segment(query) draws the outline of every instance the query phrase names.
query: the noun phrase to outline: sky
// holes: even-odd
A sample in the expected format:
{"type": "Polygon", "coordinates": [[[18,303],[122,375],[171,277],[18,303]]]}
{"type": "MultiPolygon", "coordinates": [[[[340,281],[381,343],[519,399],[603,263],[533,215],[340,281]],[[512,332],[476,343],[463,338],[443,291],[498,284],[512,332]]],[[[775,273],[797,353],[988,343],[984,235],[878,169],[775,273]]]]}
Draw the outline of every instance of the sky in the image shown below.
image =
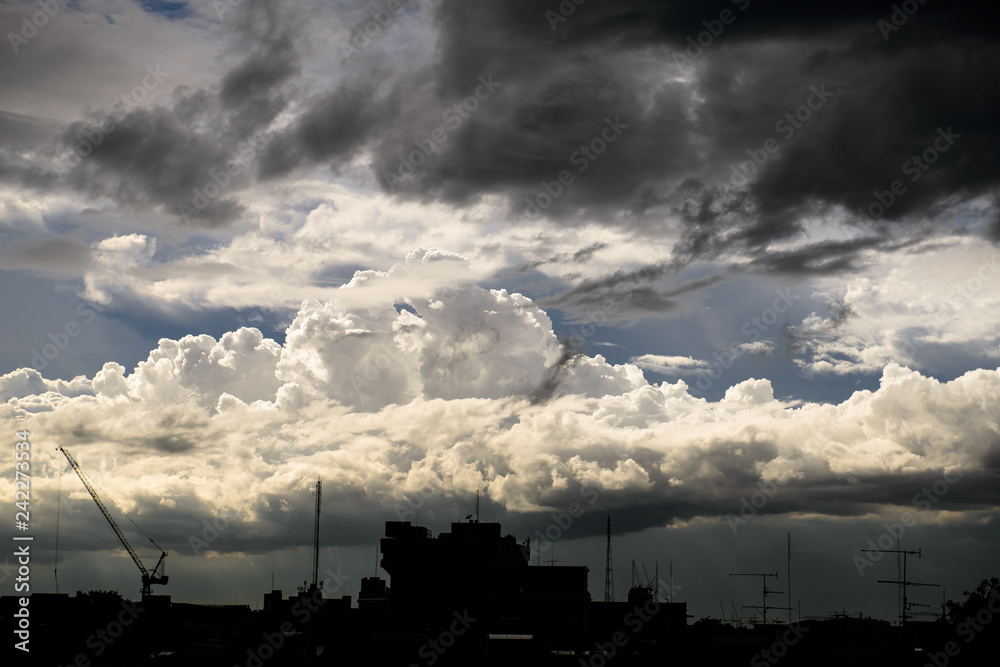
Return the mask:
{"type": "MultiPolygon", "coordinates": [[[[178,601],[259,603],[272,581],[288,593],[309,577],[314,482],[323,479],[322,570],[333,594],[357,595],[361,577],[378,573],[376,548],[387,520],[417,521],[437,534],[472,512],[476,490],[482,491],[481,517],[532,543],[543,563],[589,566],[591,595],[603,600],[606,519],[612,516],[616,595],[624,600],[634,558],[697,618],[759,603],[759,583],[729,573],[777,572],[772,588],[786,592],[788,534],[792,543],[792,605],[811,617],[842,610],[891,619],[897,610],[894,557],[865,561],[864,547],[922,550],[907,566],[913,581],[940,584],[909,596],[933,607],[994,575],[1000,552],[1000,182],[996,18],[984,2],[908,2],[435,0],[352,2],[5,0],[0,5],[0,286],[0,433],[12,455],[21,431],[29,431],[34,592],[66,592],[107,588],[138,596],[138,574],[57,447],[65,446],[114,502],[167,551],[168,593],[178,601]]],[[[148,567],[159,552],[119,517],[148,567]]],[[[14,497],[14,456],[0,462],[3,497],[14,497]]],[[[12,569],[0,564],[0,595],[13,591],[12,569]]]]}

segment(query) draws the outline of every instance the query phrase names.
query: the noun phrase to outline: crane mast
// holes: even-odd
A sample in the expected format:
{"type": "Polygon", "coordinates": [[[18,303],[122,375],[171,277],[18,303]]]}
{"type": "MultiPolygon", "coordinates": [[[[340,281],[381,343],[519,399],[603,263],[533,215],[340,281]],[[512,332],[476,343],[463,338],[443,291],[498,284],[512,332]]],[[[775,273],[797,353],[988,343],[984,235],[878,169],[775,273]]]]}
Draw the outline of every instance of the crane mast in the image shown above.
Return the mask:
{"type": "Polygon", "coordinates": [[[151,584],[166,585],[169,578],[165,573],[165,558],[168,554],[151,539],[149,540],[162,552],[152,574],[148,571],[108,510],[91,484],[87,476],[82,470],[79,465],[69,452],[62,447],[57,447],[58,451],[62,452],[88,491],[117,537],[141,572],[142,582],[141,595],[144,600],[152,594],[151,584]]]}

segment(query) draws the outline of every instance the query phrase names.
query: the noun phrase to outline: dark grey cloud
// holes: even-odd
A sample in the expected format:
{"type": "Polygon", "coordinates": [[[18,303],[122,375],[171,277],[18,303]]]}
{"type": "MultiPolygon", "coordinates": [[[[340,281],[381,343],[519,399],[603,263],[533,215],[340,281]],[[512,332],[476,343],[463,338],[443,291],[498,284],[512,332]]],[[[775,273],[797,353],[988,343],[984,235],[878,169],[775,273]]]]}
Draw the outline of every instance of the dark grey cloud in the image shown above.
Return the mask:
{"type": "Polygon", "coordinates": [[[241,138],[272,121],[290,103],[291,93],[285,85],[295,79],[301,73],[301,57],[295,43],[295,37],[300,28],[298,14],[293,8],[259,1],[250,2],[238,12],[233,12],[235,29],[240,36],[239,47],[247,55],[223,76],[219,96],[224,107],[230,112],[229,121],[241,138]]]}
{"type": "Polygon", "coordinates": [[[1000,66],[1000,51],[984,44],[958,49],[954,43],[944,42],[883,56],[881,64],[863,77],[857,75],[872,52],[844,52],[842,62],[825,64],[814,71],[815,81],[836,77],[838,89],[829,109],[820,109],[816,121],[802,128],[800,140],[790,144],[751,188],[762,217],[795,218],[810,210],[809,202],[842,206],[855,214],[859,206],[869,212],[860,218],[899,220],[912,216],[933,216],[960,201],[995,191],[1000,170],[992,156],[1000,138],[987,110],[1000,104],[1000,89],[984,80],[985,73],[1000,66]],[[891,193],[892,181],[900,181],[906,191],[891,193]],[[879,202],[879,191],[884,211],[870,205],[879,202]],[[853,65],[850,72],[843,71],[845,64],[853,65]]]}
{"type": "Polygon", "coordinates": [[[672,261],[649,264],[630,271],[619,270],[607,275],[582,281],[563,292],[539,299],[538,303],[543,307],[554,307],[569,313],[573,319],[593,321],[604,318],[610,321],[633,321],[670,312],[683,306],[680,298],[685,294],[709,288],[734,277],[739,271],[728,268],[723,268],[712,274],[695,278],[682,278],[679,274],[683,262],[672,261]],[[666,284],[671,280],[675,280],[675,284],[666,284]]]}
{"type": "Polygon", "coordinates": [[[836,273],[861,268],[859,255],[863,250],[889,246],[888,241],[883,235],[845,241],[823,241],[805,245],[794,250],[771,252],[755,259],[750,265],[764,272],[794,275],[818,275],[836,273]]]}
{"type": "Polygon", "coordinates": [[[212,181],[210,171],[222,169],[236,156],[233,147],[220,142],[212,134],[195,132],[173,110],[161,107],[135,109],[115,118],[111,132],[101,132],[101,122],[82,121],[71,125],[63,136],[65,143],[86,141],[91,150],[66,177],[67,183],[93,197],[109,197],[129,208],[161,207],[166,213],[179,216],[182,204],[191,207],[200,223],[210,226],[223,224],[232,220],[242,211],[242,206],[225,191],[199,211],[195,197],[212,181]],[[99,142],[88,140],[87,136],[100,136],[99,142]]]}
{"type": "MultiPolygon", "coordinates": [[[[586,2],[558,22],[545,12],[559,12],[559,3],[442,0],[431,7],[438,39],[427,47],[430,64],[401,62],[378,55],[388,42],[373,43],[358,60],[341,66],[328,89],[300,86],[304,55],[298,46],[310,17],[258,1],[227,14],[230,66],[214,89],[178,89],[169,104],[116,117],[118,127],[69,178],[69,185],[86,193],[173,212],[207,181],[207,172],[233,159],[234,146],[296,104],[297,115],[271,139],[251,173],[238,179],[198,217],[197,224],[221,225],[241,214],[240,192],[257,178],[272,179],[320,164],[338,173],[369,150],[378,187],[399,197],[466,205],[489,193],[506,198],[515,220],[546,215],[569,225],[595,218],[654,236],[679,220],[681,237],[674,254],[684,260],[722,257],[731,249],[766,253],[770,243],[802,233],[802,220],[844,207],[861,227],[932,217],[972,198],[996,193],[1000,172],[995,156],[999,137],[991,113],[1000,100],[995,78],[1000,52],[987,29],[994,10],[972,2],[925,3],[896,30],[887,33],[878,21],[891,19],[892,7],[857,1],[811,7],[792,2],[586,2]],[[948,127],[958,139],[915,181],[906,161],[928,149],[948,127]],[[733,170],[772,139],[777,147],[749,179],[733,179],[733,170]],[[907,186],[875,220],[859,212],[898,179],[907,186]],[[709,44],[684,54],[692,42],[727,10],[732,19],[709,44]],[[829,91],[801,126],[780,122],[803,108],[815,90],[829,91]]],[[[51,187],[52,174],[16,164],[6,155],[0,173],[36,187],[51,187]]],[[[829,261],[802,262],[793,270],[826,272],[852,267],[851,248],[829,261]]],[[[98,115],[74,124],[62,137],[67,143],[100,125],[98,115]]],[[[794,258],[778,257],[775,263],[794,264],[794,258]]]]}
{"type": "Polygon", "coordinates": [[[282,83],[299,72],[298,56],[288,38],[273,46],[253,55],[223,78],[220,99],[226,107],[236,111],[230,121],[235,121],[245,135],[254,129],[272,121],[288,104],[288,98],[276,90],[282,83]]]}
{"type": "MultiPolygon", "coordinates": [[[[653,526],[663,526],[677,520],[688,520],[698,517],[739,517],[743,499],[768,497],[761,507],[748,516],[751,522],[757,516],[779,516],[794,513],[815,513],[817,507],[822,507],[822,514],[832,517],[851,517],[861,520],[866,514],[881,512],[888,506],[890,515],[910,512],[920,520],[926,510],[943,510],[956,512],[990,510],[1000,501],[996,486],[996,473],[980,472],[962,474],[949,472],[949,479],[958,479],[954,484],[943,485],[944,471],[905,475],[874,475],[863,478],[841,478],[831,474],[827,480],[815,480],[805,485],[792,481],[781,483],[763,483],[751,468],[753,461],[765,462],[774,456],[763,449],[748,450],[745,442],[739,448],[723,446],[707,452],[705,460],[725,468],[725,481],[712,490],[698,484],[696,489],[681,485],[638,503],[630,494],[603,491],[597,509],[613,511],[615,518],[615,532],[621,534],[646,530],[653,526]]],[[[605,511],[587,513],[574,524],[575,537],[600,536],[604,532],[605,511]]],[[[553,507],[567,507],[582,496],[580,488],[573,488],[547,501],[553,507]]],[[[521,514],[511,518],[516,524],[549,523],[552,515],[540,512],[521,514]]],[[[665,485],[666,479],[656,481],[665,485]]]]}
{"type": "Polygon", "coordinates": [[[189,450],[195,445],[187,439],[183,437],[175,435],[162,435],[149,439],[149,446],[165,454],[170,454],[181,453],[189,450]]]}
{"type": "Polygon", "coordinates": [[[608,247],[608,244],[603,242],[596,242],[581,248],[572,253],[562,252],[530,261],[513,271],[513,275],[519,275],[543,265],[560,262],[571,262],[581,264],[585,264],[591,260],[595,253],[608,247]]]}
{"type": "Polygon", "coordinates": [[[263,179],[286,175],[298,166],[325,163],[336,169],[342,168],[393,115],[393,103],[391,99],[376,100],[377,83],[369,80],[344,85],[312,101],[311,106],[292,126],[273,138],[261,160],[260,173],[263,179]]]}
{"type": "MultiPolygon", "coordinates": [[[[33,161],[18,160],[18,150],[0,150],[0,177],[36,189],[69,188],[95,198],[108,197],[126,209],[142,213],[161,212],[195,225],[213,227],[234,221],[244,210],[237,193],[254,182],[255,162],[267,125],[288,106],[302,63],[295,41],[300,27],[298,11],[254,0],[227,14],[228,68],[216,86],[195,89],[182,85],[152,107],[140,105],[147,93],[129,94],[109,108],[86,109],[81,119],[61,128],[55,122],[40,121],[6,112],[0,120],[0,136],[12,138],[3,148],[15,149],[24,145],[34,150],[33,161]]],[[[169,84],[171,74],[158,65],[141,73],[139,80],[148,92],[169,84]]],[[[20,69],[30,71],[33,60],[20,69]]]]}
{"type": "MultiPolygon", "coordinates": [[[[862,227],[935,215],[973,197],[995,191],[1000,177],[994,155],[998,141],[990,110],[997,107],[993,72],[1000,54],[985,28],[994,11],[976,3],[925,4],[894,32],[878,26],[893,13],[892,6],[858,2],[812,7],[799,3],[587,2],[562,21],[550,23],[544,12],[558,9],[558,3],[445,2],[438,9],[440,59],[433,72],[440,108],[470,94],[477,77],[488,72],[504,84],[392,192],[462,203],[486,193],[506,194],[515,213],[533,214],[524,197],[545,203],[545,187],[565,168],[575,179],[543,212],[570,223],[595,212],[606,222],[656,233],[671,214],[685,223],[677,255],[689,258],[715,257],[734,246],[764,251],[772,241],[798,235],[803,219],[844,206],[862,227]],[[673,80],[674,57],[726,8],[736,19],[695,58],[693,86],[673,80]],[[602,118],[619,116],[630,127],[580,174],[570,156],[597,135],[602,118]],[[907,160],[924,152],[948,128],[962,136],[925,172],[904,171],[907,160]],[[905,180],[908,190],[874,220],[855,211],[875,201],[873,192],[887,190],[895,179],[905,180]],[[751,178],[731,183],[732,170],[772,138],[779,148],[751,178]],[[817,90],[824,91],[806,123],[799,123],[794,115],[817,90]]],[[[408,127],[405,112],[389,132],[400,138],[378,144],[379,164],[393,165],[431,126],[408,127]]],[[[830,261],[802,262],[789,270],[830,272],[852,266],[850,248],[817,248],[843,251],[830,261]]]]}
{"type": "Polygon", "coordinates": [[[595,311],[610,321],[640,319],[645,316],[662,314],[678,308],[681,304],[674,297],[681,292],[671,292],[657,287],[656,282],[665,276],[675,273],[678,268],[671,263],[664,262],[645,266],[629,271],[619,270],[602,277],[583,281],[563,292],[536,300],[542,308],[557,308],[571,314],[574,319],[595,319],[595,311]],[[604,306],[609,303],[613,306],[609,309],[604,306]]]}
{"type": "Polygon", "coordinates": [[[552,398],[565,376],[569,365],[581,354],[574,349],[570,341],[560,340],[562,351],[559,359],[550,367],[546,371],[541,383],[529,396],[529,400],[532,405],[543,404],[552,398]]]}
{"type": "Polygon", "coordinates": [[[176,88],[169,104],[103,116],[99,114],[70,126],[63,138],[68,142],[79,141],[79,137],[98,136],[101,122],[111,119],[116,125],[70,175],[71,184],[94,195],[109,196],[130,207],[161,206],[165,212],[197,225],[216,226],[231,222],[245,210],[236,193],[254,182],[255,160],[263,149],[265,127],[290,103],[289,87],[300,73],[301,63],[295,41],[299,20],[297,12],[256,0],[242,4],[239,12],[233,12],[230,25],[235,35],[236,62],[222,77],[217,90],[176,88]]]}
{"type": "MultiPolygon", "coordinates": [[[[567,62],[538,62],[531,72],[521,72],[521,61],[484,62],[480,70],[456,76],[443,65],[435,69],[440,95],[428,103],[436,110],[409,127],[402,122],[377,144],[376,153],[381,186],[398,194],[465,204],[487,193],[506,196],[514,215],[533,220],[547,214],[571,222],[574,215],[587,210],[620,208],[650,174],[678,172],[684,168],[684,158],[694,151],[691,121],[684,113],[691,92],[680,83],[670,84],[647,101],[642,98],[647,85],[626,59],[582,53],[567,62]],[[443,131],[446,139],[425,156],[413,155],[414,143],[432,137],[436,129],[443,131]],[[474,96],[480,89],[481,76],[498,84],[488,99],[478,102],[474,96]],[[384,171],[405,176],[401,182],[388,184],[384,171]],[[400,160],[423,161],[408,174],[400,160]],[[461,78],[463,86],[447,84],[448,77],[461,78]],[[465,113],[454,114],[455,104],[464,106],[465,113]]],[[[467,58],[446,48],[443,58],[446,63],[467,58]]]]}

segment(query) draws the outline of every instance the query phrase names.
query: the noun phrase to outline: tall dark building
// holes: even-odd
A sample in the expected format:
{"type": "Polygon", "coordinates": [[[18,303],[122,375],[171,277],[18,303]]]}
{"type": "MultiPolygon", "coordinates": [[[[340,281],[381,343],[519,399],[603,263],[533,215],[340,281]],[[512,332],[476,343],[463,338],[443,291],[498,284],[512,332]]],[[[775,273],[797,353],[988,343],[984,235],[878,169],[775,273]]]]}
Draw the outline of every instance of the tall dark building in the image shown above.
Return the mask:
{"type": "Polygon", "coordinates": [[[390,608],[394,624],[415,631],[447,626],[459,613],[474,619],[474,634],[482,636],[527,638],[555,650],[575,650],[584,643],[590,597],[587,587],[588,568],[581,566],[528,567],[528,548],[509,535],[502,536],[500,523],[452,523],[451,532],[432,537],[428,529],[405,522],[386,522],[386,537],[381,541],[382,567],[391,575],[390,608]]]}

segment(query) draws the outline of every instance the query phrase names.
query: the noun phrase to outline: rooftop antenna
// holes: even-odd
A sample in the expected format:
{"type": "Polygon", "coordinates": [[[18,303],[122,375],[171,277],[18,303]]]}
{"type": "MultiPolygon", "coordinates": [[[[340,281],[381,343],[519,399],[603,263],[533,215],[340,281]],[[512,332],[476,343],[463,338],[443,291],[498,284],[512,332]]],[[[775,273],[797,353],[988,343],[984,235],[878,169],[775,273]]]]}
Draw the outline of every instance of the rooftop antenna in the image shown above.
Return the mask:
{"type": "MultiPolygon", "coordinates": [[[[897,568],[897,580],[877,580],[878,583],[888,583],[898,585],[902,601],[899,607],[899,617],[901,626],[905,626],[907,621],[909,608],[916,605],[908,602],[907,591],[907,586],[920,586],[939,587],[939,585],[927,583],[913,582],[907,580],[907,568],[906,561],[908,555],[916,555],[919,559],[923,556],[920,549],[915,551],[899,549],[899,544],[897,539],[897,549],[862,549],[863,552],[897,553],[897,559],[902,558],[901,571],[897,568]]],[[[897,566],[899,569],[899,560],[897,560],[897,566]]]]}
{"type": "Polygon", "coordinates": [[[475,498],[475,515],[477,525],[480,521],[480,508],[481,492],[479,488],[477,488],[475,498]]]}
{"type": "Polygon", "coordinates": [[[607,534],[606,557],[605,580],[605,602],[614,602],[614,575],[612,563],[611,525],[611,519],[609,514],[607,517],[607,534]]]}
{"type": "Polygon", "coordinates": [[[632,559],[631,585],[629,592],[629,600],[636,594],[640,596],[644,600],[652,598],[654,594],[654,584],[650,579],[646,570],[644,563],[641,563],[642,571],[641,575],[636,565],[636,561],[632,559]]]}
{"type": "Polygon", "coordinates": [[[554,543],[552,546],[552,553],[551,551],[549,562],[550,566],[555,566],[553,565],[557,562],[563,562],[561,561],[557,561],[554,557],[554,543]]]}
{"type": "Polygon", "coordinates": [[[768,595],[781,594],[781,591],[773,591],[766,586],[766,581],[768,577],[778,578],[778,572],[773,573],[730,573],[729,577],[738,576],[760,576],[762,579],[762,603],[760,606],[754,605],[743,605],[744,608],[753,608],[757,610],[761,613],[763,625],[767,623],[767,609],[787,609],[782,607],[771,606],[767,604],[767,599],[768,595]]]}

